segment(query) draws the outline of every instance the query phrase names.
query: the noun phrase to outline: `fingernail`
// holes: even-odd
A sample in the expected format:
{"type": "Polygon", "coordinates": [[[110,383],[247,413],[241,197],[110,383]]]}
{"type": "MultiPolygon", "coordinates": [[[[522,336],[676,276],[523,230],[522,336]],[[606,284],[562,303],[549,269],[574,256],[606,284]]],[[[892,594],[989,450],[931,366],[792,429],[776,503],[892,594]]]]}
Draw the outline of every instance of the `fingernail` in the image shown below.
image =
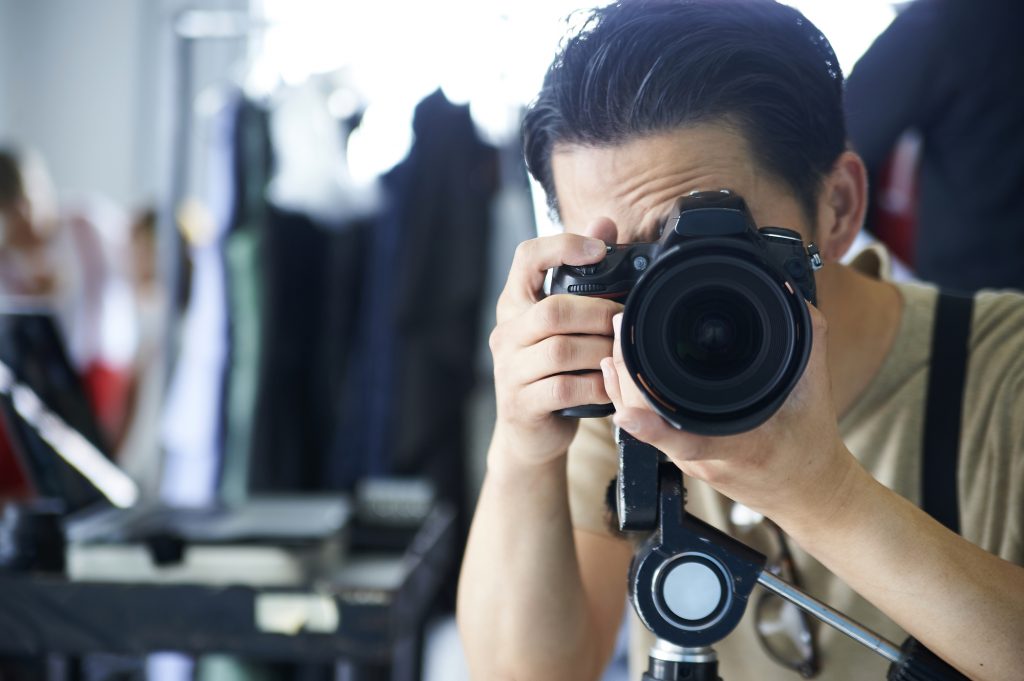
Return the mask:
{"type": "Polygon", "coordinates": [[[584,253],[589,257],[595,257],[604,254],[606,249],[604,242],[598,239],[588,238],[584,244],[584,253]]]}
{"type": "Polygon", "coordinates": [[[605,358],[600,361],[600,368],[603,374],[606,379],[610,379],[612,376],[612,367],[610,358],[605,358]]]}
{"type": "Polygon", "coordinates": [[[614,315],[612,320],[613,326],[613,330],[617,336],[620,332],[623,314],[619,313],[614,315]]]}

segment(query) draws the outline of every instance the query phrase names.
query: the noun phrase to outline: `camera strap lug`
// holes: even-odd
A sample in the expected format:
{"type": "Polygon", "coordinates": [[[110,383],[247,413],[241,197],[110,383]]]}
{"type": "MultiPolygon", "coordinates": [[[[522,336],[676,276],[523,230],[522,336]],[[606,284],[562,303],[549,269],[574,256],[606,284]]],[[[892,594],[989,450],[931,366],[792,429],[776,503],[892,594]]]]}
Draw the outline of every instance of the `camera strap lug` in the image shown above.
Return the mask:
{"type": "Polygon", "coordinates": [[[807,249],[809,263],[813,271],[817,271],[821,269],[823,265],[823,262],[818,247],[813,242],[808,244],[807,249]]]}

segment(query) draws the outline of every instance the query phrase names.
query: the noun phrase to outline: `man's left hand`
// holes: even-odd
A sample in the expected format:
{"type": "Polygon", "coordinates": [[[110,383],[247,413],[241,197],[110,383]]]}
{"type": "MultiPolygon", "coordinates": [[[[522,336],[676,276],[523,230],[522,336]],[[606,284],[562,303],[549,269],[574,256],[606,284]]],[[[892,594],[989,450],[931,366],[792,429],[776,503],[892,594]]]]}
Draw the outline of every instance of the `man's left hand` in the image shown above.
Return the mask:
{"type": "Polygon", "coordinates": [[[860,465],[846,448],[839,435],[826,357],[827,325],[821,312],[809,305],[813,329],[812,351],[804,374],[781,408],[763,424],[750,431],[730,436],[703,436],[676,429],[653,411],[629,374],[622,358],[620,337],[621,313],[613,319],[615,335],[612,358],[605,358],[601,364],[606,390],[616,409],[614,423],[635,437],[661,450],[687,475],[703,480],[728,497],[770,517],[784,527],[789,523],[826,522],[836,504],[845,504],[860,465]]]}

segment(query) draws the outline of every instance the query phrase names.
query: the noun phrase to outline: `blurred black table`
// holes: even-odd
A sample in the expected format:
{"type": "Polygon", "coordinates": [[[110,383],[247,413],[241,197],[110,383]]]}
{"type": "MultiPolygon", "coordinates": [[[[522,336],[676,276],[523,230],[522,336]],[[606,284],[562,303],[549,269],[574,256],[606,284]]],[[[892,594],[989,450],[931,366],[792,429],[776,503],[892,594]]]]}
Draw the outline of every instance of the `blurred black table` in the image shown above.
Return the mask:
{"type": "Polygon", "coordinates": [[[70,581],[58,575],[0,573],[0,657],[83,656],[92,653],[140,655],[157,651],[176,651],[188,654],[224,653],[276,662],[338,663],[339,675],[347,681],[419,681],[423,628],[439,588],[454,566],[456,538],[455,515],[450,506],[436,505],[418,526],[409,530],[355,526],[349,558],[319,583],[303,588],[218,587],[183,584],[136,584],[70,581]],[[286,600],[333,604],[333,631],[273,633],[258,625],[257,612],[261,603],[286,600]]]}

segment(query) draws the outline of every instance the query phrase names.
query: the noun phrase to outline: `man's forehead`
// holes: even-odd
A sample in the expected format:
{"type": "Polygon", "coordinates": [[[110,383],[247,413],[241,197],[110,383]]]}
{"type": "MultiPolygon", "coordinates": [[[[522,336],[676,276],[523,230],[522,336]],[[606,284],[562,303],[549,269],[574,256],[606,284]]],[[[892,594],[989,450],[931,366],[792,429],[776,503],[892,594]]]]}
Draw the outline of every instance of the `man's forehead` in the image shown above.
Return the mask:
{"type": "Polygon", "coordinates": [[[581,224],[596,216],[606,216],[648,232],[667,219],[677,197],[698,190],[728,189],[741,194],[761,193],[762,176],[743,136],[730,127],[702,124],[636,138],[620,144],[602,146],[568,145],[556,146],[552,158],[552,169],[562,222],[568,229],[580,229],[581,224]]]}

